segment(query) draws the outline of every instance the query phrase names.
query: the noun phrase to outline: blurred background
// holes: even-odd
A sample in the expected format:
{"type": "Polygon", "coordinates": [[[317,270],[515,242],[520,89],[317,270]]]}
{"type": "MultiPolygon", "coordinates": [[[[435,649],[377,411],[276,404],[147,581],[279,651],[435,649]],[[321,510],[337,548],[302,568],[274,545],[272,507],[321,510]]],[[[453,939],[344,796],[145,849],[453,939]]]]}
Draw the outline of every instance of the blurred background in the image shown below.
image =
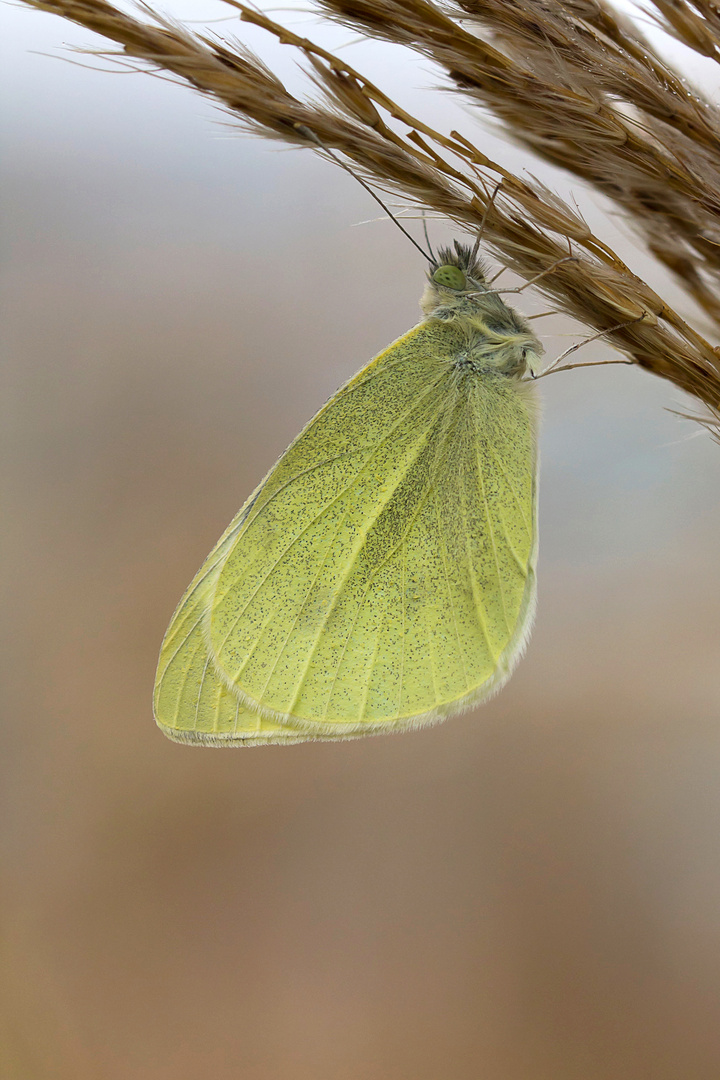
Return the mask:
{"type": "MultiPolygon", "coordinates": [[[[622,366],[574,372],[543,382],[540,603],[529,653],[502,694],[480,710],[425,732],[353,742],[225,751],[173,745],[154,728],[150,703],[157,652],[173,607],[217,536],[286,444],[342,381],[416,321],[426,267],[396,228],[377,219],[378,209],[349,177],[307,152],[287,151],[241,134],[192,92],[142,74],[109,74],[64,47],[98,42],[57,18],[7,6],[0,11],[3,173],[2,551],[2,728],[0,839],[0,1075],[11,1080],[570,1080],[715,1080],[720,1074],[720,448],[696,427],[666,410],[689,407],[671,386],[622,366]]],[[[429,65],[380,45],[348,44],[346,56],[406,106],[442,128],[459,127],[509,168],[530,170],[563,194],[573,192],[590,223],[654,287],[692,314],[603,201],[509,145],[444,92],[429,65]]],[[[245,26],[238,31],[295,87],[298,75],[292,55],[245,26]]],[[[583,332],[556,316],[541,323],[550,359],[583,332]]],[[[180,17],[206,19],[228,14],[220,5],[187,0],[171,9],[180,17]]],[[[287,20],[335,46],[352,40],[295,12],[287,20]]],[[[525,293],[518,303],[527,313],[548,304],[525,293]]],[[[612,356],[601,341],[588,347],[584,359],[612,356]]],[[[446,224],[430,222],[434,241],[449,237],[446,224]]]]}

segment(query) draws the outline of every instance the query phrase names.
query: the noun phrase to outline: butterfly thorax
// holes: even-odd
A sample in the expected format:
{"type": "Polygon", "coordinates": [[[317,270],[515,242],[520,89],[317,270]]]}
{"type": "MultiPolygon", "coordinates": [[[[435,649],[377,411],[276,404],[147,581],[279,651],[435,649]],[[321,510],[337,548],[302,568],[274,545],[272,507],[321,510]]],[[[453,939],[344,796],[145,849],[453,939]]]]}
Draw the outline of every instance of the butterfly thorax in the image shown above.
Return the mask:
{"type": "Polygon", "coordinates": [[[488,288],[482,266],[473,260],[470,249],[456,244],[455,250],[446,249],[440,252],[441,263],[428,278],[428,283],[420,303],[427,321],[446,323],[456,334],[459,330],[466,345],[458,362],[466,368],[480,373],[491,371],[517,378],[537,372],[544,349],[525,318],[506,304],[498,293],[488,288]],[[451,287],[447,282],[462,288],[451,287]]]}

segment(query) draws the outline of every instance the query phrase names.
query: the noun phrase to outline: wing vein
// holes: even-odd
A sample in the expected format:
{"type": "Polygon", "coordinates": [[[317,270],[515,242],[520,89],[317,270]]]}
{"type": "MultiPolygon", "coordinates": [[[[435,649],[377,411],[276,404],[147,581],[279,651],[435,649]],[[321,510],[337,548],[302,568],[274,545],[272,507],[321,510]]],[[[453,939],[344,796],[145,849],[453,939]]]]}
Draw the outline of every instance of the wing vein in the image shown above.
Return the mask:
{"type": "Polygon", "coordinates": [[[526,517],[525,512],[520,499],[517,493],[513,480],[505,468],[500,457],[496,453],[492,446],[488,443],[488,447],[496,463],[499,467],[503,474],[513,495],[524,524],[529,536],[532,536],[532,529],[526,517]]]}
{"type": "Polygon", "coordinates": [[[210,656],[208,655],[206,659],[199,685],[195,706],[195,712],[193,728],[196,731],[198,727],[199,717],[199,706],[208,666],[210,662],[210,656]]]}
{"type": "MultiPolygon", "coordinates": [[[[370,661],[368,674],[365,683],[359,713],[359,720],[362,721],[365,717],[370,689],[375,668],[383,623],[385,619],[387,609],[384,609],[379,619],[378,630],[373,651],[370,661]]],[[[364,596],[363,603],[366,601],[364,596]]],[[[367,597],[367,589],[365,595],[367,597]]]]}
{"type": "Polygon", "coordinates": [[[225,688],[218,678],[217,680],[218,684],[214,711],[213,732],[217,734],[219,729],[218,726],[220,715],[220,699],[225,688]]]}
{"type": "MultiPolygon", "coordinates": [[[[158,681],[159,688],[161,688],[164,682],[171,664],[188,641],[190,636],[200,623],[202,617],[196,622],[194,626],[175,651],[171,659],[166,666],[158,681]]],[[[188,682],[189,674],[189,664],[184,673],[181,685],[178,691],[174,715],[175,724],[177,724],[179,717],[180,703],[188,682]]]]}
{"type": "Polygon", "coordinates": [[[438,531],[439,544],[441,552],[448,598],[449,607],[452,613],[452,617],[459,654],[463,670],[466,691],[469,687],[469,682],[466,669],[464,654],[461,646],[454,601],[451,592],[448,568],[447,563],[447,553],[445,543],[445,537],[440,515],[439,505],[436,497],[435,502],[438,531]]]}
{"type": "MultiPolygon", "coordinates": [[[[439,379],[421,398],[414,399],[410,407],[401,414],[385,436],[374,445],[360,469],[358,473],[349,484],[345,487],[319,511],[287,546],[270,567],[265,575],[254,590],[230,627],[224,639],[215,651],[217,655],[222,651],[229,637],[255,597],[277,566],[293,547],[305,534],[332,506],[346,495],[359,481],[365,469],[371,460],[376,450],[388,440],[401,422],[412,414],[415,408],[419,406],[441,380],[439,379]]],[[[232,588],[231,584],[217,602],[219,604],[223,602],[232,588]]]]}
{"type": "MultiPolygon", "coordinates": [[[[362,549],[363,542],[351,549],[349,558],[339,582],[334,591],[325,615],[316,635],[305,665],[304,670],[288,712],[292,711],[296,704],[321,637],[335,608],[336,604],[347,581],[355,566],[358,555],[362,549]]],[[[405,463],[405,468],[394,487],[387,495],[372,521],[373,526],[388,504],[429,441],[430,434],[426,434],[423,440],[413,446],[413,455],[405,463]]],[[[368,593],[371,581],[403,542],[416,518],[418,510],[403,531],[401,538],[391,551],[381,562],[372,573],[363,596],[363,606],[368,593]]],[[[357,611],[353,619],[351,630],[348,634],[344,643],[342,655],[337,667],[331,688],[331,694],[334,689],[339,667],[346,650],[352,630],[355,625],[359,612],[357,611]]],[[[340,524],[344,521],[347,515],[346,511],[340,524]]],[[[283,650],[287,646],[288,635],[283,650]]],[[[365,533],[366,538],[368,534],[369,529],[365,533]]],[[[337,533],[333,537],[333,543],[337,533]]]]}
{"type": "Polygon", "coordinates": [[[479,449],[480,441],[476,426],[475,427],[476,440],[475,438],[476,457],[483,501],[485,508],[485,514],[489,530],[491,543],[495,564],[503,615],[508,631],[510,627],[507,615],[505,600],[499,565],[493,525],[490,516],[489,506],[485,486],[484,475],[480,458],[479,449]]]}
{"type": "Polygon", "coordinates": [[[512,555],[523,577],[527,577],[528,569],[527,565],[518,554],[513,545],[507,528],[507,524],[501,509],[498,509],[499,516],[502,522],[502,527],[501,534],[504,538],[508,549],[512,555]]]}
{"type": "Polygon", "coordinates": [[[437,682],[437,673],[435,653],[427,614],[427,604],[423,610],[423,614],[428,644],[428,649],[430,657],[430,663],[433,683],[434,701],[433,705],[437,705],[439,697],[437,682]]]}
{"type": "Polygon", "coordinates": [[[397,708],[398,716],[402,716],[403,683],[404,675],[405,651],[405,645],[406,597],[405,593],[406,587],[406,563],[407,549],[404,544],[402,551],[401,597],[402,607],[401,640],[401,654],[399,674],[399,683],[398,706],[397,708]]]}
{"type": "Polygon", "coordinates": [[[486,615],[475,573],[470,545],[470,527],[467,506],[467,490],[466,486],[467,480],[465,457],[463,463],[460,488],[462,511],[465,528],[465,545],[468,562],[468,569],[472,587],[476,617],[485,639],[490,656],[495,664],[497,659],[489,637],[486,620],[486,615]]]}
{"type": "MultiPolygon", "coordinates": [[[[345,653],[355,627],[358,618],[364,606],[371,587],[377,575],[390,560],[404,542],[415,523],[431,493],[431,488],[429,483],[425,493],[419,500],[417,508],[405,527],[401,536],[387,554],[374,569],[368,579],[362,599],[359,603],[346,637],[340,659],[337,666],[324,712],[324,720],[327,716],[327,711],[336,683],[340,668],[344,659],[345,653]]],[[[344,584],[350,571],[354,565],[354,560],[349,566],[340,587],[344,584]]],[[[361,720],[367,695],[365,694],[363,703],[361,707],[361,720]]],[[[357,551],[353,554],[356,558],[357,551]]],[[[430,440],[428,435],[426,442],[430,440]]]]}
{"type": "MultiPolygon", "coordinates": [[[[289,642],[297,623],[305,608],[316,585],[321,572],[338,535],[348,515],[347,509],[338,523],[328,544],[322,560],[312,580],[309,585],[304,599],[298,610],[281,648],[278,653],[264,686],[258,698],[259,703],[266,691],[289,642]]],[[[295,705],[314,654],[317,638],[305,662],[304,670],[294,696],[288,708],[288,714],[295,705]]],[[[328,615],[325,615],[320,633],[326,624],[328,615]]]]}

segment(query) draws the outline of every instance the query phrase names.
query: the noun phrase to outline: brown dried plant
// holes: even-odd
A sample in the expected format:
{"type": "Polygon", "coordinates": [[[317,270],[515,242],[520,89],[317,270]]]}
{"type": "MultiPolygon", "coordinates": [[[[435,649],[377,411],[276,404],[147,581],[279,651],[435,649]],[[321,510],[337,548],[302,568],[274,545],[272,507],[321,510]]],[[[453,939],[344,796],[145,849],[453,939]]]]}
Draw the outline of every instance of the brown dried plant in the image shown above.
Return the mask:
{"type": "MultiPolygon", "coordinates": [[[[262,28],[303,56],[318,95],[301,98],[290,93],[275,74],[239,42],[208,33],[196,33],[141,4],[135,17],[102,0],[23,0],[31,6],[63,16],[114,43],[119,50],[92,50],[175,78],[206,94],[257,134],[312,149],[352,168],[367,182],[422,209],[446,217],[473,235],[482,227],[484,241],[506,265],[550,295],[558,307],[609,339],[631,362],[674,383],[708,407],[711,429],[720,417],[720,352],[628,267],[568,204],[539,183],[522,179],[482,153],[465,134],[439,132],[405,110],[347,62],[238,0],[224,0],[242,20],[262,28]]],[[[322,13],[362,33],[412,48],[442,67],[456,91],[495,113],[512,137],[609,197],[715,326],[720,325],[720,111],[697,92],[653,50],[636,26],[599,0],[317,0],[322,13]]],[[[720,14],[710,0],[654,0],[658,19],[666,30],[703,55],[720,58],[720,14]]]]}

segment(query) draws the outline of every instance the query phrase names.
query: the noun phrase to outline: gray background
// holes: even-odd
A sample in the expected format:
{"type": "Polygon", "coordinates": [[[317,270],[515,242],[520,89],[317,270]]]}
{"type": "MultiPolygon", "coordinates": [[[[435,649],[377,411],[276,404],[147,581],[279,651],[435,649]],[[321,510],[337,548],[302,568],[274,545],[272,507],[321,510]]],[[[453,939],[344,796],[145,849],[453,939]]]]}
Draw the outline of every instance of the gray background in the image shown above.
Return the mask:
{"type": "MultiPolygon", "coordinates": [[[[381,1080],[714,1080],[720,1073],[720,841],[720,507],[720,447],[665,410],[688,406],[671,386],[622,366],[558,376],[543,382],[540,605],[529,653],[502,694],[479,711],[422,733],[348,743],[226,752],[177,747],[157,733],[151,717],[151,683],[162,634],[180,594],[225,525],[288,441],[342,381],[415,321],[425,268],[414,249],[386,221],[352,227],[379,214],[359,185],[313,156],[244,137],[197,95],[146,75],[99,73],[69,64],[62,44],[90,44],[91,35],[49,16],[7,6],[1,12],[4,235],[1,417],[3,598],[0,860],[0,1072],[15,1080],[381,1080]]],[[[506,145],[443,92],[430,66],[377,45],[353,45],[344,54],[409,107],[445,129],[456,125],[512,169],[527,168],[578,201],[589,222],[671,301],[683,303],[600,199],[506,145]]],[[[238,30],[297,86],[293,57],[252,30],[238,30]]],[[[561,317],[541,323],[551,358],[581,332],[561,317]]],[[[223,14],[221,7],[189,2],[172,10],[190,18],[223,14]]],[[[609,357],[609,346],[598,342],[583,358],[609,357]]],[[[543,310],[544,300],[525,296],[523,310],[543,310]]],[[[352,38],[342,31],[320,37],[336,45],[352,38]]],[[[315,24],[291,15],[312,36],[315,24]]]]}

